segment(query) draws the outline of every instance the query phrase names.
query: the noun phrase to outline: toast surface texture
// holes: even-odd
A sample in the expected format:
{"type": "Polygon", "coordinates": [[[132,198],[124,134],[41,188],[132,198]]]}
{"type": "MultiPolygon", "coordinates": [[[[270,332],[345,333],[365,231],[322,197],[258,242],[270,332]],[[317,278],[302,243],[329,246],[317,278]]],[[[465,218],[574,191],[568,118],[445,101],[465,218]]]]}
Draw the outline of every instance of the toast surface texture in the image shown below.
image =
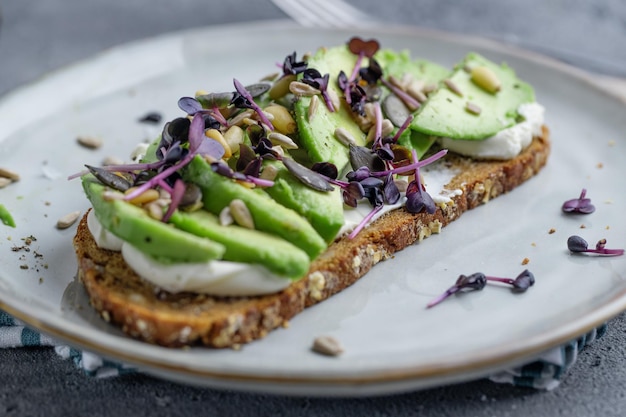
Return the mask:
{"type": "Polygon", "coordinates": [[[446,163],[462,170],[448,185],[448,189],[461,189],[463,193],[452,198],[454,203],[438,209],[432,216],[426,213],[410,214],[402,208],[385,214],[363,230],[352,240],[342,238],[336,241],[321,255],[313,261],[308,275],[277,294],[252,297],[220,297],[191,293],[172,294],[161,290],[138,276],[124,261],[120,253],[98,248],[88,228],[85,215],[78,225],[74,245],[78,261],[78,276],[84,285],[92,305],[106,321],[121,327],[128,335],[150,343],[171,347],[190,345],[203,345],[216,348],[233,347],[264,337],[269,331],[281,326],[287,326],[290,319],[307,307],[315,304],[348,287],[369,271],[375,264],[390,257],[396,252],[435,233],[461,216],[464,212],[512,190],[539,172],[546,163],[550,152],[549,130],[544,126],[542,136],[533,138],[531,145],[515,158],[507,161],[480,161],[450,153],[445,157],[446,163]]]}

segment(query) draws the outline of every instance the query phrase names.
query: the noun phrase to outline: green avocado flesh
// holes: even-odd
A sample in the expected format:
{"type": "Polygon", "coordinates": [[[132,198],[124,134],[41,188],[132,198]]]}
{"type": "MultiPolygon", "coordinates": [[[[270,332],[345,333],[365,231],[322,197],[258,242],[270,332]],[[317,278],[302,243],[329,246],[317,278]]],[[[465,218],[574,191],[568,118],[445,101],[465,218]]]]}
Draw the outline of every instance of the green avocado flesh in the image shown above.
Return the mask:
{"type": "MultiPolygon", "coordinates": [[[[332,162],[341,172],[349,163],[348,148],[336,138],[334,132],[337,127],[343,127],[352,136],[358,145],[365,145],[365,135],[352,119],[351,111],[345,101],[341,99],[342,105],[332,113],[321,100],[311,120],[309,118],[310,97],[301,97],[294,105],[295,118],[298,126],[300,144],[306,149],[310,162],[332,162]]],[[[308,60],[308,67],[316,69],[323,75],[329,74],[328,88],[334,90],[339,97],[344,96],[337,84],[337,76],[342,69],[349,77],[356,62],[356,56],[350,52],[346,46],[341,46],[328,49],[320,49],[308,60]]]]}
{"type": "Polygon", "coordinates": [[[264,190],[276,201],[282,205],[294,210],[307,219],[324,240],[328,243],[335,239],[344,222],[343,207],[343,201],[338,186],[331,192],[318,191],[306,186],[290,173],[282,163],[267,160],[266,164],[271,164],[279,171],[274,181],[274,185],[264,190]]]}
{"type": "Polygon", "coordinates": [[[197,157],[187,167],[184,174],[185,179],[198,185],[203,190],[203,201],[205,209],[217,215],[235,199],[240,199],[245,203],[252,216],[256,229],[278,236],[290,242],[305,251],[312,260],[328,247],[325,241],[315,230],[308,221],[296,212],[278,203],[264,192],[247,188],[236,183],[230,179],[215,173],[204,159],[197,157]]]}
{"type": "Polygon", "coordinates": [[[190,234],[165,223],[152,219],[143,209],[122,200],[105,200],[103,193],[108,189],[90,176],[85,176],[82,181],[83,187],[93,206],[96,216],[104,228],[141,251],[161,262],[167,263],[172,262],[204,262],[221,258],[225,251],[225,247],[219,243],[190,234]]]}
{"type": "Polygon", "coordinates": [[[176,211],[169,221],[178,228],[195,235],[207,238],[224,245],[225,249],[222,260],[262,265],[272,272],[279,276],[294,279],[300,278],[307,272],[310,262],[307,254],[297,247],[278,237],[255,230],[248,229],[234,225],[222,226],[216,216],[204,210],[200,210],[190,213],[176,211]]]}
{"type": "Polygon", "coordinates": [[[443,85],[430,96],[426,104],[418,110],[412,124],[411,128],[424,134],[455,139],[478,140],[487,138],[506,128],[510,127],[517,123],[519,116],[517,109],[521,104],[535,101],[534,90],[530,85],[519,80],[512,69],[505,64],[498,65],[477,54],[470,53],[456,68],[449,78],[464,95],[461,97],[443,85]],[[501,83],[501,90],[494,94],[486,91],[473,82],[466,68],[473,68],[477,66],[485,66],[493,71],[501,83]],[[468,101],[480,107],[481,111],[478,115],[468,112],[466,108],[468,101]]]}

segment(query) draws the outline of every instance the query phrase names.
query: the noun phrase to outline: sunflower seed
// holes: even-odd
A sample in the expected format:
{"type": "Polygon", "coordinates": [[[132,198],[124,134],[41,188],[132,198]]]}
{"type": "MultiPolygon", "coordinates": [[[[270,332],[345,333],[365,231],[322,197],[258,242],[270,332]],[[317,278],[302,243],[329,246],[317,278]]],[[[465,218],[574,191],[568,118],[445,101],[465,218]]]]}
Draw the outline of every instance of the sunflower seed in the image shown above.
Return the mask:
{"type": "Polygon", "coordinates": [[[74,211],[63,216],[57,220],[57,224],[56,225],[57,229],[66,229],[73,225],[77,220],[79,217],[81,213],[81,211],[74,211]]]}
{"type": "Polygon", "coordinates": [[[344,128],[339,127],[335,129],[334,134],[334,135],[342,144],[346,146],[355,145],[357,144],[356,141],[352,135],[344,128]]]}
{"type": "Polygon", "coordinates": [[[267,165],[265,166],[264,166],[259,178],[266,180],[273,181],[276,177],[278,173],[278,169],[273,165],[267,165]]]}
{"type": "Polygon", "coordinates": [[[342,353],[344,349],[336,339],[330,336],[320,336],[315,339],[313,343],[312,350],[318,353],[329,356],[337,356],[342,353]]]}
{"type": "Polygon", "coordinates": [[[470,76],[472,81],[478,86],[488,92],[493,94],[497,92],[501,89],[501,83],[497,76],[490,68],[483,66],[477,66],[471,70],[470,76]]]}
{"type": "Polygon", "coordinates": [[[244,201],[237,199],[233,199],[230,203],[228,207],[231,215],[234,221],[239,225],[246,228],[251,229],[255,228],[254,220],[249,210],[244,201]]]}
{"type": "Polygon", "coordinates": [[[475,115],[479,115],[481,112],[482,111],[480,107],[476,104],[468,101],[465,108],[468,112],[475,115]]]}
{"type": "Polygon", "coordinates": [[[450,79],[446,79],[443,81],[446,86],[451,91],[455,94],[461,97],[463,97],[463,93],[462,92],[456,84],[450,79]]]}
{"type": "Polygon", "coordinates": [[[320,101],[317,95],[313,96],[312,95],[310,102],[308,110],[308,119],[309,123],[312,121],[318,109],[320,101]]]}
{"type": "Polygon", "coordinates": [[[121,165],[125,162],[122,159],[114,156],[108,156],[103,159],[102,164],[104,166],[121,165]]]}
{"type": "Polygon", "coordinates": [[[273,145],[278,145],[286,149],[298,149],[298,145],[289,137],[283,134],[276,132],[270,132],[267,137],[273,145]]]}
{"type": "Polygon", "coordinates": [[[97,149],[101,147],[103,143],[101,139],[96,137],[90,136],[80,136],[78,137],[77,138],[77,142],[82,146],[89,149],[97,149]]]}
{"type": "Polygon", "coordinates": [[[5,187],[12,183],[12,182],[9,178],[1,177],[0,178],[0,189],[5,187]]]}
{"type": "Polygon", "coordinates": [[[320,94],[320,90],[308,84],[298,81],[294,81],[289,84],[289,90],[296,96],[302,97],[303,96],[308,97],[320,94]]]}
{"type": "Polygon", "coordinates": [[[231,214],[230,210],[231,209],[227,206],[220,211],[219,215],[219,219],[220,225],[224,226],[228,226],[234,223],[234,220],[231,214]]]}
{"type": "Polygon", "coordinates": [[[13,171],[6,168],[0,168],[0,177],[10,179],[8,180],[15,181],[19,181],[20,177],[18,173],[13,171]]]}

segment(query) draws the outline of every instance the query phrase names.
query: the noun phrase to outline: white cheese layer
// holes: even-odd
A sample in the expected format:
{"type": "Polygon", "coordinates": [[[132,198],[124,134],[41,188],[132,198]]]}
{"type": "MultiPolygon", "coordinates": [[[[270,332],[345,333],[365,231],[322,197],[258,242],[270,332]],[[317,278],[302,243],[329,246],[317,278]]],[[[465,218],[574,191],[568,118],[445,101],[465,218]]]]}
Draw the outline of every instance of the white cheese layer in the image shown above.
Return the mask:
{"type": "Polygon", "coordinates": [[[525,120],[509,128],[502,130],[493,136],[483,140],[459,140],[447,138],[440,138],[439,142],[441,146],[453,152],[472,157],[479,158],[499,160],[505,160],[512,159],[531,143],[533,136],[541,134],[541,128],[544,122],[544,107],[537,103],[528,103],[520,105],[518,112],[525,120]]]}

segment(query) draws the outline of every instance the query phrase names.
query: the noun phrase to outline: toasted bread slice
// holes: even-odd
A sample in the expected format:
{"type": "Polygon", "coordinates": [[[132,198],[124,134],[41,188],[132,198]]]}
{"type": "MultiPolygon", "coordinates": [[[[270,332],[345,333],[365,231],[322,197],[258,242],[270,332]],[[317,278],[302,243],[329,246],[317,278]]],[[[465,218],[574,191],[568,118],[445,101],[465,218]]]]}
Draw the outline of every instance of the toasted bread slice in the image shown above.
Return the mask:
{"type": "Polygon", "coordinates": [[[308,275],[277,294],[251,297],[220,297],[191,293],[172,294],[161,290],[138,276],[124,261],[120,253],[98,248],[88,229],[85,215],[79,224],[74,242],[78,263],[78,276],[84,284],[92,304],[105,320],[119,326],[130,336],[155,344],[172,347],[198,344],[218,348],[234,346],[264,337],[268,332],[282,325],[305,308],[324,300],[354,283],[377,263],[388,258],[394,253],[429,236],[440,228],[459,218],[461,214],[513,189],[539,172],[546,163],[550,152],[549,130],[544,126],[542,136],[534,138],[530,146],[514,159],[506,161],[479,161],[450,153],[446,157],[446,163],[463,170],[449,184],[448,189],[462,189],[462,195],[453,197],[454,204],[441,208],[431,215],[426,213],[412,214],[401,208],[386,214],[367,227],[351,240],[342,238],[331,244],[327,251],[313,261],[308,275]]]}

